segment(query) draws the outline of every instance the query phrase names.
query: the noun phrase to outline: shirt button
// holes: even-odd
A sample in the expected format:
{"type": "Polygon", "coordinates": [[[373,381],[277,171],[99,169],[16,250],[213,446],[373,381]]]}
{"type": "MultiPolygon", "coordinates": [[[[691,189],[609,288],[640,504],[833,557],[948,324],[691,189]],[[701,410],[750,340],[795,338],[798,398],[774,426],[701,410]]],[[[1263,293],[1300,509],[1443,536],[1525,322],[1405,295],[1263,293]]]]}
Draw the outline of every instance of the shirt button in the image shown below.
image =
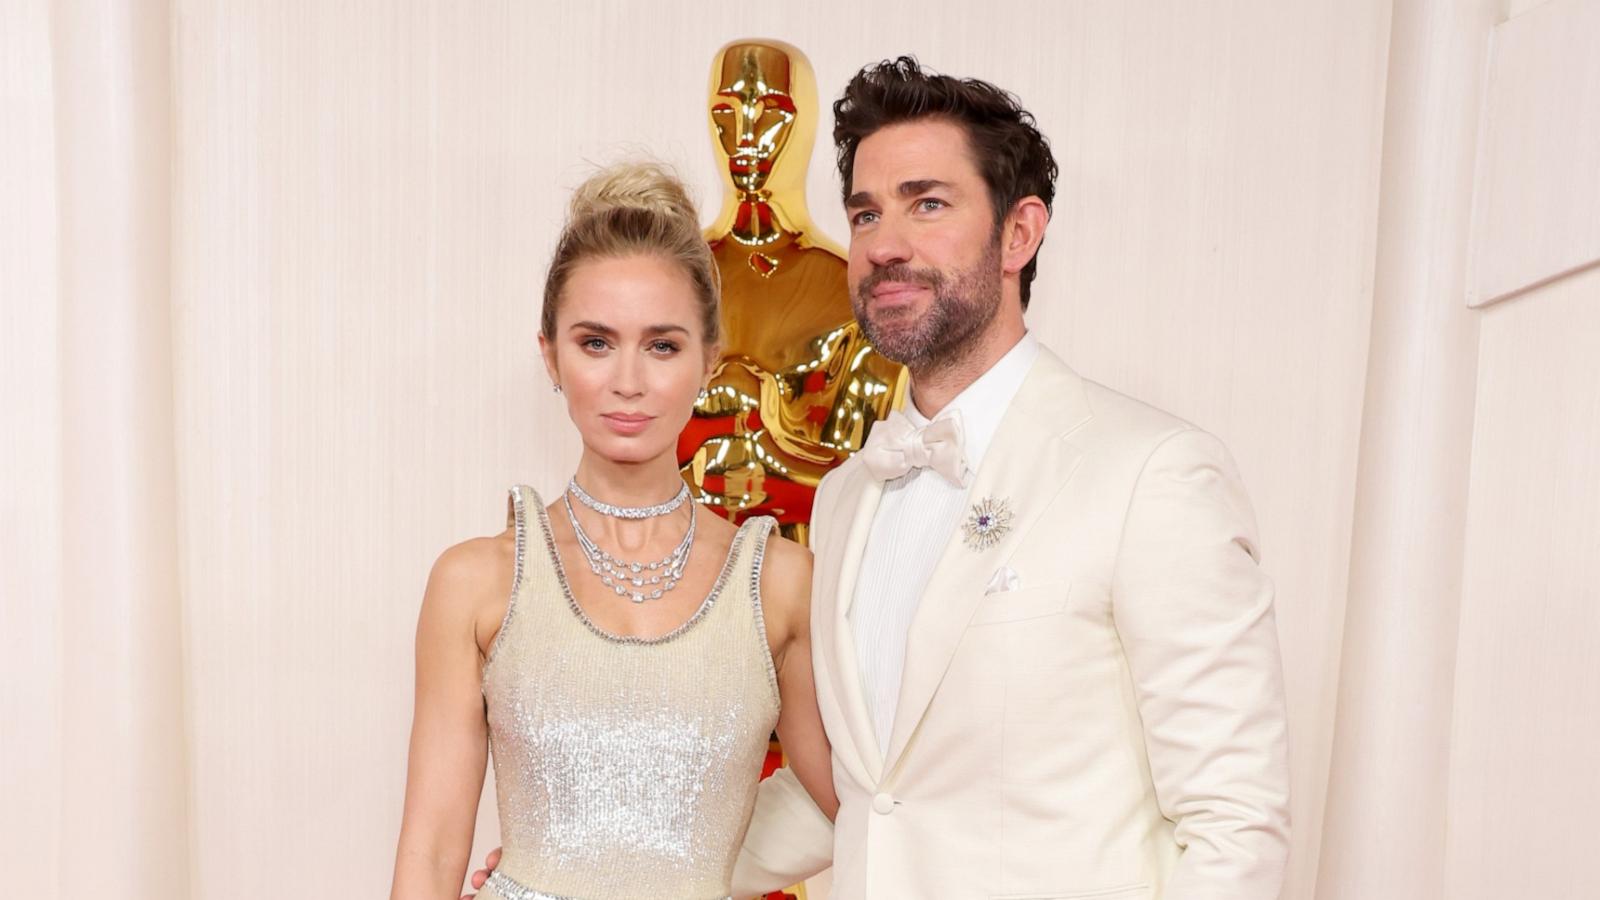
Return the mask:
{"type": "Polygon", "coordinates": [[[888,815],[893,811],[895,804],[894,798],[889,793],[879,793],[874,796],[872,803],[872,807],[875,812],[882,815],[888,815]]]}

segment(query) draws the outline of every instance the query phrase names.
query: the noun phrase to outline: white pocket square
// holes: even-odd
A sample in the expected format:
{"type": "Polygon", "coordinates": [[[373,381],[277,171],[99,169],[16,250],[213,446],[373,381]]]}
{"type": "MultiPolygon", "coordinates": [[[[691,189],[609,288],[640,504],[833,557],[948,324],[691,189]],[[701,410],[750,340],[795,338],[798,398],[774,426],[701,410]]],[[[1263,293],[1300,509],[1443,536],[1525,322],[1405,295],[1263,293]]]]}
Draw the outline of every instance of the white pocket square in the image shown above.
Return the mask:
{"type": "Polygon", "coordinates": [[[993,574],[986,587],[985,595],[1016,590],[1020,588],[1020,578],[1016,572],[1008,567],[1002,567],[993,574]]]}

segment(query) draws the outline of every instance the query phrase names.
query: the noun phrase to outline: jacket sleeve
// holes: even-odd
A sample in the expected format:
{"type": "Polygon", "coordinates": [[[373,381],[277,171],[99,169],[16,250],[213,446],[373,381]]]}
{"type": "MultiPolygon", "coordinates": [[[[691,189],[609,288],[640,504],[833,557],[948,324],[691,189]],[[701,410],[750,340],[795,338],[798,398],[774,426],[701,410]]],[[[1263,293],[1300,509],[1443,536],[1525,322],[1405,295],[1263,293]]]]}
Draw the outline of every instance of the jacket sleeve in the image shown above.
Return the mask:
{"type": "Polygon", "coordinates": [[[750,825],[736,862],[732,878],[732,895],[737,898],[761,895],[791,886],[827,868],[832,861],[833,827],[789,768],[779,769],[761,783],[750,825]]]}
{"type": "Polygon", "coordinates": [[[1253,512],[1229,453],[1214,436],[1190,428],[1167,437],[1150,455],[1135,487],[1125,521],[1112,588],[1114,619],[1128,659],[1159,807],[1173,823],[1182,854],[1162,895],[1167,900],[1277,900],[1284,879],[1289,837],[1287,735],[1281,667],[1273,607],[1273,585],[1259,567],[1253,512]]]}

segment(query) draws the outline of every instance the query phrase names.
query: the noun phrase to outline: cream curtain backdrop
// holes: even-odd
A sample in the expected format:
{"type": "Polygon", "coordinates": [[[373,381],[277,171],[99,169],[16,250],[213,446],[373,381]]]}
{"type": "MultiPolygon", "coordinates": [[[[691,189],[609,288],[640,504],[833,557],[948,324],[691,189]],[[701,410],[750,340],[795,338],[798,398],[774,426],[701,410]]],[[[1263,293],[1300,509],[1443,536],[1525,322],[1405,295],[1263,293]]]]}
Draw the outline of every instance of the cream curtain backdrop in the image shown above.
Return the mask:
{"type": "MultiPolygon", "coordinates": [[[[703,113],[710,55],[736,36],[780,37],[809,53],[825,100],[864,62],[911,51],[939,70],[988,78],[1017,92],[1051,138],[1063,170],[1029,325],[1086,375],[1190,417],[1233,448],[1257,507],[1267,566],[1276,581],[1291,714],[1295,835],[1287,898],[1497,897],[1515,893],[1522,849],[1553,868],[1531,897],[1600,892],[1580,866],[1577,822],[1543,815],[1561,789],[1577,811],[1600,803],[1600,784],[1579,767],[1600,688],[1592,646],[1600,488],[1586,463],[1600,446],[1600,401],[1583,362],[1597,307],[1594,167],[1600,128],[1584,104],[1600,80],[1581,54],[1542,77],[1532,61],[1560,57],[1562,35],[1591,35],[1598,0],[1117,2],[716,4],[203,0],[10,0],[0,5],[0,486],[0,896],[149,899],[385,895],[397,833],[409,722],[415,613],[429,564],[448,543],[501,529],[508,483],[558,490],[579,450],[534,350],[540,280],[571,189],[595,163],[646,150],[679,166],[711,216],[720,194],[703,113]],[[1570,117],[1583,140],[1547,158],[1537,137],[1570,117]],[[1563,489],[1517,490],[1529,467],[1561,475],[1563,489]],[[1515,238],[1526,216],[1538,216],[1554,242],[1515,238]],[[1561,716],[1561,730],[1530,744],[1506,741],[1561,716]],[[1545,382],[1559,384],[1565,403],[1522,403],[1545,382]],[[1545,197],[1529,210],[1495,198],[1545,197]],[[1538,628],[1518,629],[1538,601],[1538,628]]],[[[824,109],[810,175],[812,211],[825,232],[844,239],[824,109]]],[[[479,854],[497,842],[492,801],[480,808],[479,854]]]]}
{"type": "Polygon", "coordinates": [[[0,8],[4,113],[0,150],[0,196],[4,203],[0,280],[0,352],[5,418],[0,446],[4,539],[0,554],[0,834],[0,892],[7,896],[162,896],[188,880],[187,775],[178,567],[182,531],[176,527],[172,340],[169,274],[170,59],[165,5],[9,3],[0,8]]]}
{"type": "Polygon", "coordinates": [[[0,416],[0,642],[0,890],[8,895],[56,897],[62,773],[61,671],[61,400],[57,345],[55,162],[48,7],[43,4],[0,4],[0,143],[0,416]]]}

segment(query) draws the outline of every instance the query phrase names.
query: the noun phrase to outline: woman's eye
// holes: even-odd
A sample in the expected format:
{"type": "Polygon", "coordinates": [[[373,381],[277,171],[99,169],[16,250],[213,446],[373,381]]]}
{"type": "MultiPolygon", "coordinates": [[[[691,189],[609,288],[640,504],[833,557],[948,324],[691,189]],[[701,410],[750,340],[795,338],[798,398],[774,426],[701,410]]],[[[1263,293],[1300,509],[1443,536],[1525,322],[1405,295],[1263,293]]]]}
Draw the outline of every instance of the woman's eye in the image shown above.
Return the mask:
{"type": "Polygon", "coordinates": [[[583,340],[580,345],[585,349],[595,352],[603,351],[608,348],[603,338],[595,337],[591,337],[583,340]]]}
{"type": "Polygon", "coordinates": [[[659,340],[651,343],[651,349],[655,352],[662,354],[668,354],[676,352],[679,348],[674,342],[663,340],[659,340]]]}

